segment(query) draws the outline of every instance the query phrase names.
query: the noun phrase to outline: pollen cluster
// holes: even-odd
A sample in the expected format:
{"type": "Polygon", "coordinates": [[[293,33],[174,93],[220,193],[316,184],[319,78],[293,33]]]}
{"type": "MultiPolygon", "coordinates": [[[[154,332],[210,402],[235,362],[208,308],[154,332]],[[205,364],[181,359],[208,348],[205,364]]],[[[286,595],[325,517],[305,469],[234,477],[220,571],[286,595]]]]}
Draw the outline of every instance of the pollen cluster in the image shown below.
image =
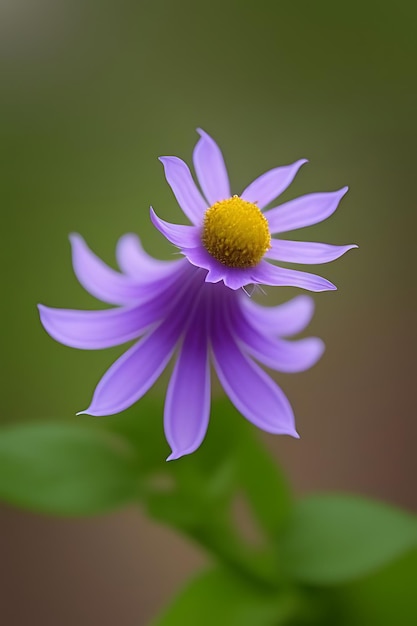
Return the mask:
{"type": "Polygon", "coordinates": [[[236,195],[228,199],[217,202],[206,211],[204,218],[202,241],[209,254],[225,265],[235,268],[248,268],[256,266],[270,247],[271,238],[267,220],[255,204],[248,202],[236,195]]]}

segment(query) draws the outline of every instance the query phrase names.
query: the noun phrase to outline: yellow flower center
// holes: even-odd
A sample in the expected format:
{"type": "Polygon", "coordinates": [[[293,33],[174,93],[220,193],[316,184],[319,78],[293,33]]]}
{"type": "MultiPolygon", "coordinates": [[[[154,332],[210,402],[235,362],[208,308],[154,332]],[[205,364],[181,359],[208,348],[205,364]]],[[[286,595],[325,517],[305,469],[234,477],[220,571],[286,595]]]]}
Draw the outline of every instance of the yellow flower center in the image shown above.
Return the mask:
{"type": "Polygon", "coordinates": [[[236,195],[228,199],[217,202],[205,212],[202,237],[203,244],[210,255],[225,265],[235,268],[247,268],[256,266],[271,246],[271,237],[267,220],[256,205],[246,201],[236,195]]]}

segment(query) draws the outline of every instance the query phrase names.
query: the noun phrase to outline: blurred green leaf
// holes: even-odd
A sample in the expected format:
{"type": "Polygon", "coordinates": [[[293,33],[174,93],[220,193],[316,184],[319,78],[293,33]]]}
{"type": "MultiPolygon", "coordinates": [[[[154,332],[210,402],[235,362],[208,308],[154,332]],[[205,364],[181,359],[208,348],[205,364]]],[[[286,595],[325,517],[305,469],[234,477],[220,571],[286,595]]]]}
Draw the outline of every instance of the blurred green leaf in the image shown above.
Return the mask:
{"type": "Polygon", "coordinates": [[[179,593],[165,612],[153,622],[151,626],[209,626],[215,624],[231,626],[278,626],[291,623],[288,621],[297,609],[295,596],[275,593],[269,593],[224,569],[216,568],[204,573],[193,580],[179,593]]]}
{"type": "MultiPolygon", "coordinates": [[[[265,532],[274,538],[292,510],[292,501],[291,492],[284,474],[280,467],[270,455],[259,438],[259,431],[242,417],[227,398],[223,396],[213,402],[212,415],[217,427],[216,437],[219,441],[215,443],[221,450],[229,466],[233,457],[234,470],[233,481],[230,473],[228,486],[243,491],[251,508],[251,512],[265,532]],[[225,450],[225,440],[228,444],[225,450]]],[[[213,458],[219,458],[213,446],[211,464],[213,468],[213,458]]],[[[227,464],[224,460],[223,467],[227,464]]]]}
{"type": "Polygon", "coordinates": [[[417,596],[416,592],[417,570],[417,549],[404,555],[393,563],[371,576],[346,586],[336,592],[338,601],[339,615],[337,621],[332,621],[340,626],[347,626],[359,624],[370,624],[374,626],[415,626],[417,622],[417,596]]]}
{"type": "MultiPolygon", "coordinates": [[[[163,419],[164,402],[162,393],[158,395],[147,394],[135,405],[122,413],[104,418],[101,424],[105,429],[126,439],[134,450],[142,473],[157,472],[165,472],[167,467],[166,459],[169,454],[169,447],[164,436],[163,419]]],[[[94,424],[96,418],[83,417],[94,424]]]]}
{"type": "Polygon", "coordinates": [[[285,571],[294,579],[305,583],[323,585],[338,584],[362,577],[389,563],[417,545],[417,521],[413,516],[387,505],[359,497],[334,494],[313,495],[302,500],[296,505],[291,522],[280,540],[280,558],[285,571]]]}
{"type": "Polygon", "coordinates": [[[26,423],[0,430],[0,499],[12,504],[39,512],[61,515],[89,515],[101,513],[120,506],[136,498],[136,469],[134,455],[125,441],[100,429],[74,424],[54,422],[48,423],[26,423]]]}
{"type": "Polygon", "coordinates": [[[170,451],[163,434],[163,400],[161,396],[147,395],[134,408],[119,415],[107,418],[104,424],[105,428],[126,438],[135,449],[142,475],[152,476],[156,474],[160,477],[171,481],[173,488],[163,495],[162,502],[179,490],[191,497],[195,504],[204,502],[224,508],[239,490],[243,490],[258,520],[267,532],[274,537],[291,510],[292,502],[289,488],[283,473],[271,457],[258,438],[256,428],[247,422],[224,396],[213,399],[208,433],[200,448],[196,452],[169,463],[165,461],[170,451]]]}
{"type": "Polygon", "coordinates": [[[126,416],[108,421],[107,426],[128,438],[136,450],[141,474],[141,489],[139,497],[151,516],[159,521],[175,527],[189,536],[236,571],[251,571],[254,578],[276,580],[278,565],[268,539],[275,543],[279,529],[287,518],[292,505],[289,489],[282,474],[258,439],[256,429],[241,416],[225,397],[213,401],[209,429],[203,444],[196,452],[169,463],[164,462],[167,454],[161,446],[163,408],[161,398],[148,398],[140,402],[140,416],[126,416]],[[243,510],[253,531],[253,541],[247,539],[236,526],[236,506],[250,505],[243,510]]]}
{"type": "Polygon", "coordinates": [[[276,537],[292,511],[293,501],[290,489],[284,474],[279,465],[274,461],[258,438],[258,434],[245,428],[246,437],[241,437],[241,444],[239,448],[239,479],[248,501],[251,505],[253,514],[258,520],[265,531],[271,536],[276,537]]]}

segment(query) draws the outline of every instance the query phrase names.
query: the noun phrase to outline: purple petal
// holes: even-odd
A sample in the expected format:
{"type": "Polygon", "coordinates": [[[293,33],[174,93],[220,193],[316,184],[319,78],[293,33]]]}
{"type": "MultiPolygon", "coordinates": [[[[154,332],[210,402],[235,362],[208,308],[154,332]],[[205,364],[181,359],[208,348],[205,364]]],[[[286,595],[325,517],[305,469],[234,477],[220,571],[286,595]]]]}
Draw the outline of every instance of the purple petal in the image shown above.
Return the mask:
{"type": "Polygon", "coordinates": [[[117,243],[116,254],[116,258],[119,266],[123,273],[125,273],[138,280],[142,279],[147,282],[166,274],[172,266],[176,263],[172,261],[162,261],[154,258],[147,253],[142,246],[139,237],[135,234],[129,233],[122,236],[117,243]]]}
{"type": "Polygon", "coordinates": [[[74,271],[78,280],[85,289],[91,294],[104,302],[111,304],[130,304],[140,298],[140,289],[133,279],[123,275],[108,266],[90,250],[81,236],[77,234],[71,234],[70,241],[72,246],[73,264],[74,271]]]}
{"type": "Polygon", "coordinates": [[[271,249],[264,255],[268,259],[293,263],[310,264],[318,264],[330,262],[338,258],[351,249],[359,247],[355,245],[348,245],[340,246],[318,243],[273,239],[271,242],[271,249]]]}
{"type": "Polygon", "coordinates": [[[102,349],[121,344],[139,337],[150,326],[163,319],[181,300],[188,287],[190,280],[178,274],[174,281],[170,275],[167,284],[161,287],[157,282],[152,296],[137,306],[120,308],[101,311],[87,311],[59,309],[39,305],[41,321],[46,331],[56,340],[65,345],[81,349],[102,349]]]}
{"type": "Polygon", "coordinates": [[[193,321],[186,335],[169,384],[165,403],[164,422],[165,434],[172,451],[167,460],[172,460],[195,451],[201,444],[205,436],[208,426],[210,410],[210,373],[207,343],[207,335],[204,320],[198,319],[193,321]]]}
{"type": "Polygon", "coordinates": [[[324,353],[325,345],[321,339],[314,337],[305,338],[294,341],[288,341],[281,339],[277,339],[273,341],[267,340],[263,336],[263,341],[260,340],[261,334],[259,334],[256,341],[254,336],[245,335],[245,343],[250,354],[266,366],[281,372],[288,373],[293,373],[305,371],[315,365],[324,353]]]}
{"type": "Polygon", "coordinates": [[[215,283],[223,281],[226,286],[233,290],[237,290],[244,286],[255,282],[252,276],[255,268],[242,269],[236,268],[230,268],[213,258],[202,245],[191,249],[187,249],[183,251],[188,260],[193,265],[208,270],[206,278],[206,282],[215,283]]]}
{"type": "Polygon", "coordinates": [[[200,228],[192,226],[173,224],[159,218],[151,206],[150,213],[151,220],[155,227],[174,245],[181,249],[186,248],[193,248],[201,245],[200,232],[200,228]]]}
{"type": "Polygon", "coordinates": [[[308,161],[303,159],[289,165],[276,168],[269,171],[259,177],[246,188],[240,196],[245,200],[254,203],[261,209],[268,205],[273,200],[279,196],[291,183],[301,166],[308,161]]]}
{"type": "Polygon", "coordinates": [[[165,368],[171,356],[179,337],[181,330],[181,324],[169,322],[164,323],[150,334],[145,337],[133,346],[112,365],[97,385],[92,402],[88,409],[79,413],[97,416],[109,415],[121,412],[139,400],[155,382],[165,368]]]}
{"type": "Polygon", "coordinates": [[[234,313],[232,320],[234,331],[240,342],[244,344],[249,353],[263,364],[274,369],[282,372],[291,373],[303,371],[313,366],[319,359],[322,355],[324,350],[324,344],[320,339],[312,337],[295,341],[288,341],[281,339],[274,339],[262,332],[250,323],[238,308],[234,313]]]}
{"type": "Polygon", "coordinates": [[[168,157],[159,158],[164,167],[166,179],[172,190],[176,198],[178,203],[185,214],[194,225],[202,225],[204,213],[208,207],[207,203],[198,190],[193,180],[188,166],[180,159],[176,157],[168,157]]]}
{"type": "Polygon", "coordinates": [[[246,356],[242,352],[233,339],[229,328],[224,319],[219,319],[213,333],[213,349],[216,372],[225,391],[236,408],[250,421],[265,431],[277,434],[287,434],[298,438],[295,428],[293,411],[286,397],[282,391],[267,374],[246,356]]]}
{"type": "Polygon", "coordinates": [[[206,133],[202,129],[197,129],[201,137],[194,150],[193,159],[198,181],[210,205],[212,205],[218,201],[231,197],[229,180],[224,160],[220,149],[214,140],[206,133]]]}
{"type": "Polygon", "coordinates": [[[138,306],[131,308],[122,308],[99,311],[87,311],[59,309],[39,305],[40,318],[45,330],[57,341],[68,346],[81,349],[100,349],[122,344],[139,336],[148,326],[156,321],[154,310],[151,317],[148,311],[143,311],[146,306],[138,306]]]}
{"type": "Polygon", "coordinates": [[[206,279],[207,282],[218,282],[223,279],[224,271],[224,266],[221,264],[209,254],[202,244],[200,246],[188,249],[184,252],[187,258],[192,265],[208,270],[209,273],[206,279]],[[207,278],[210,274],[213,278],[207,278]]]}
{"type": "Polygon", "coordinates": [[[314,301],[310,296],[304,295],[300,295],[278,306],[266,307],[258,304],[246,296],[240,297],[240,304],[243,312],[251,324],[255,325],[263,332],[276,336],[290,336],[303,331],[310,322],[314,312],[314,301]]]}
{"type": "Polygon", "coordinates": [[[254,270],[254,282],[267,285],[278,286],[288,286],[297,287],[315,292],[333,290],[337,289],[335,285],[329,281],[317,275],[290,269],[286,269],[275,266],[265,261],[262,261],[254,270]]]}
{"type": "Polygon", "coordinates": [[[270,210],[265,213],[265,216],[268,220],[271,234],[277,234],[319,223],[329,217],[336,209],[341,199],[348,191],[348,187],[346,187],[334,192],[312,193],[294,199],[270,210]]]}

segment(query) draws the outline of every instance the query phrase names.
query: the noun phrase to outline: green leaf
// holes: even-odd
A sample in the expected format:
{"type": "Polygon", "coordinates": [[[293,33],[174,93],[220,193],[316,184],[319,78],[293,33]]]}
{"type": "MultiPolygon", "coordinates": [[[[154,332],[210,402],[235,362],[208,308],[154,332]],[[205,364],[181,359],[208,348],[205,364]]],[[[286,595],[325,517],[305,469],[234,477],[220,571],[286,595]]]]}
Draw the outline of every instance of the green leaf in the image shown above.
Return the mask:
{"type": "Polygon", "coordinates": [[[24,424],[0,429],[0,500],[35,511],[59,515],[91,515],[114,509],[135,498],[136,494],[136,472],[134,458],[128,445],[118,437],[98,429],[77,424],[53,422],[24,424]]]}
{"type": "MultiPolygon", "coordinates": [[[[127,440],[135,452],[142,473],[160,472],[165,471],[167,466],[166,459],[170,451],[164,435],[163,425],[164,397],[162,393],[157,396],[150,394],[145,396],[139,402],[122,413],[103,418],[102,424],[103,428],[118,435],[127,440]]],[[[93,424],[97,419],[84,415],[84,419],[93,424]]]]}
{"type": "Polygon", "coordinates": [[[194,518],[205,508],[226,510],[236,494],[243,491],[255,517],[267,535],[275,537],[291,511],[292,499],[283,473],[271,457],[258,438],[258,431],[239,414],[227,398],[221,397],[212,401],[210,424],[207,435],[200,448],[192,454],[170,463],[164,461],[170,452],[163,433],[163,402],[161,396],[147,395],[134,408],[114,417],[105,418],[104,427],[128,439],[137,454],[142,476],[147,474],[151,484],[155,475],[164,483],[171,484],[171,488],[159,495],[157,488],[152,498],[161,518],[163,511],[169,513],[173,498],[180,497],[189,499],[184,518],[194,518]]]}
{"type": "Polygon", "coordinates": [[[266,534],[275,538],[291,512],[293,504],[291,493],[284,473],[263,444],[259,437],[259,431],[239,414],[227,398],[217,399],[213,406],[213,413],[220,413],[222,424],[226,423],[229,430],[233,434],[228,438],[235,443],[236,451],[235,455],[237,468],[235,485],[242,489],[251,507],[252,513],[266,534]]]}
{"type": "Polygon", "coordinates": [[[338,597],[339,618],[331,623],[341,626],[349,626],[353,624],[369,624],[373,626],[415,626],[417,622],[417,596],[416,591],[417,569],[417,550],[409,552],[393,563],[371,576],[341,588],[338,597]]]}
{"type": "Polygon", "coordinates": [[[239,477],[242,487],[251,506],[253,514],[258,520],[263,528],[270,537],[276,537],[292,512],[293,502],[291,492],[283,472],[267,451],[258,438],[258,433],[248,431],[246,437],[241,439],[241,445],[239,449],[239,477]]]}
{"type": "Polygon", "coordinates": [[[280,558],[286,573],[294,579],[306,583],[322,585],[338,584],[364,576],[389,563],[417,545],[417,520],[411,515],[384,504],[353,496],[325,494],[307,497],[297,504],[290,524],[280,540],[280,558]]]}
{"type": "Polygon", "coordinates": [[[164,613],[152,623],[152,626],[205,626],[213,626],[213,624],[232,626],[278,626],[290,623],[289,619],[297,609],[296,598],[292,595],[269,593],[224,569],[216,568],[204,573],[193,580],[183,589],[164,613]]]}

